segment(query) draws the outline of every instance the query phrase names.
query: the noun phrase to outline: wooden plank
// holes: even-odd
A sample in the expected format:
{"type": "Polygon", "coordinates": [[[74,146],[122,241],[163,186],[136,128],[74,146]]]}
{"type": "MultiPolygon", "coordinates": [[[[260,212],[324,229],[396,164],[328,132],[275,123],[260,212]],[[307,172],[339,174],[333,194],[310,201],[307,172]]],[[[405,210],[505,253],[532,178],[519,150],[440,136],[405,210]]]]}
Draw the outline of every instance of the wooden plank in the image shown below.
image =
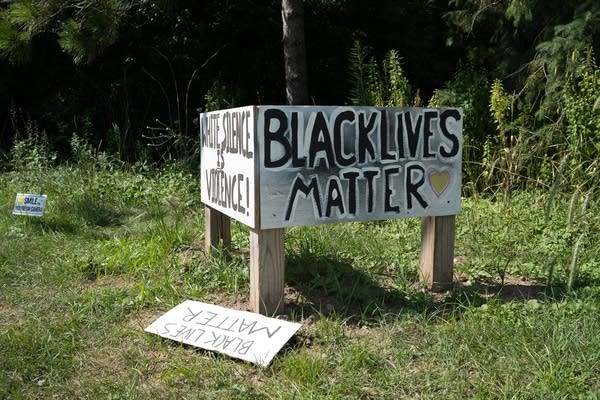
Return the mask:
{"type": "Polygon", "coordinates": [[[453,283],[453,267],[455,236],[455,215],[449,216],[431,216],[422,218],[421,231],[421,245],[420,272],[421,280],[425,283],[427,287],[435,291],[443,291],[452,289],[453,283]]]}
{"type": "Polygon", "coordinates": [[[269,229],[265,230],[257,229],[250,229],[250,302],[253,312],[269,316],[274,315],[283,308],[284,280],[284,229],[269,229]]]}
{"type": "Polygon", "coordinates": [[[230,218],[224,214],[210,207],[205,205],[205,249],[206,253],[210,254],[221,246],[225,249],[228,249],[231,243],[230,218]]]}

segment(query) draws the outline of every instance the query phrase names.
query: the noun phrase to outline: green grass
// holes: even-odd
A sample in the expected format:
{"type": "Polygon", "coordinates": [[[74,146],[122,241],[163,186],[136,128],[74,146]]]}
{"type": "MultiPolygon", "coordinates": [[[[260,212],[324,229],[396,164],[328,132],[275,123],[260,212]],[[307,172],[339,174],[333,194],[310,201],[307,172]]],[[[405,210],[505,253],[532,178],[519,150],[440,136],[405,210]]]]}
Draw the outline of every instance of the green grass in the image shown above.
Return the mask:
{"type": "Polygon", "coordinates": [[[183,300],[192,299],[226,305],[245,304],[248,296],[248,231],[238,223],[232,224],[233,253],[230,259],[224,255],[208,256],[203,253],[203,214],[197,178],[170,166],[158,171],[144,167],[125,168],[92,160],[88,163],[50,168],[44,176],[42,188],[48,196],[47,214],[40,219],[11,216],[15,193],[35,190],[36,173],[0,173],[0,398],[15,399],[59,398],[162,399],[346,399],[432,398],[457,399],[600,398],[600,204],[594,196],[554,194],[551,206],[545,193],[517,193],[509,204],[485,198],[466,198],[457,220],[456,277],[461,286],[443,297],[423,291],[418,281],[419,220],[413,219],[286,229],[286,285],[290,305],[284,312],[303,326],[267,369],[168,341],[142,331],[151,321],[183,300]],[[538,290],[519,297],[533,283],[538,290]]]}

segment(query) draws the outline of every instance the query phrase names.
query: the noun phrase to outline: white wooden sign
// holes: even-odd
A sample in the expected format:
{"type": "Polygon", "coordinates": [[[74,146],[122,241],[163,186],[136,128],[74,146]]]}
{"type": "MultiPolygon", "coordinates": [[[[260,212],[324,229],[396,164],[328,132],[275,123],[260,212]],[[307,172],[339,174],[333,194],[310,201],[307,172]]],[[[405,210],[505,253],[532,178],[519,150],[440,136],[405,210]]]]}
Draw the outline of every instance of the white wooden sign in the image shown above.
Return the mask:
{"type": "Polygon", "coordinates": [[[201,114],[202,164],[202,202],[254,228],[269,229],[304,225],[414,217],[456,215],[460,210],[463,112],[459,109],[347,107],[343,106],[258,106],[201,114]]]}
{"type": "Polygon", "coordinates": [[[166,338],[204,349],[221,353],[266,367],[283,346],[295,333],[300,328],[301,324],[270,318],[257,314],[243,311],[233,310],[210,304],[195,301],[187,300],[172,309],[160,317],[144,330],[166,338]]]}
{"type": "Polygon", "coordinates": [[[421,216],[458,214],[460,206],[462,131],[462,113],[455,109],[405,109],[358,107],[261,107],[258,118],[258,136],[260,152],[260,212],[262,229],[348,221],[359,221],[421,216]]]}
{"type": "Polygon", "coordinates": [[[31,216],[42,217],[44,214],[47,199],[47,195],[29,194],[21,193],[17,193],[13,209],[13,215],[18,215],[31,216]]]}
{"type": "Polygon", "coordinates": [[[256,214],[255,189],[257,183],[255,167],[255,107],[250,106],[234,109],[205,113],[200,115],[201,163],[201,199],[203,203],[207,204],[226,215],[239,221],[252,228],[257,227],[256,214]]]}

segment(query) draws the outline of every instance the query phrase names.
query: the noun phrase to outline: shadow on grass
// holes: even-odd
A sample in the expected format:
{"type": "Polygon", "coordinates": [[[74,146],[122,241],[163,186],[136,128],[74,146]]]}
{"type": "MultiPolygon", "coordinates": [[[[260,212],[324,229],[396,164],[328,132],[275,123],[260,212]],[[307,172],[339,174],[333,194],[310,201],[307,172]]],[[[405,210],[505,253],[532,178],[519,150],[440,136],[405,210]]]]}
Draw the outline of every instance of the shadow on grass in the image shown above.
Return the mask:
{"type": "Polygon", "coordinates": [[[441,293],[430,292],[422,289],[416,281],[417,277],[411,277],[415,282],[407,282],[401,287],[380,283],[367,274],[354,268],[351,264],[335,258],[318,256],[310,254],[298,254],[286,257],[286,279],[285,308],[283,312],[291,316],[295,314],[304,316],[332,314],[345,319],[350,323],[377,322],[387,315],[405,313],[448,314],[470,307],[478,307],[491,301],[504,303],[513,302],[521,302],[530,300],[559,301],[566,293],[563,287],[550,287],[540,283],[515,279],[503,285],[483,282],[476,282],[468,286],[456,281],[453,290],[441,293]]]}
{"type": "Polygon", "coordinates": [[[121,224],[126,214],[117,207],[99,199],[95,198],[84,198],[77,199],[74,204],[76,215],[83,219],[87,224],[99,227],[104,227],[117,226],[121,224]]]}
{"type": "Polygon", "coordinates": [[[50,217],[46,216],[41,219],[33,220],[33,225],[41,231],[46,232],[56,232],[68,234],[75,234],[80,232],[80,228],[79,224],[75,223],[73,220],[59,217],[50,217]]]}
{"type": "Polygon", "coordinates": [[[284,312],[288,314],[301,313],[305,316],[316,314],[327,315],[331,314],[357,322],[364,322],[378,319],[383,315],[392,313],[397,314],[408,310],[415,311],[424,311],[434,306],[434,299],[421,291],[396,288],[391,285],[385,287],[367,274],[355,268],[349,263],[337,258],[317,256],[310,254],[299,254],[286,257],[286,279],[287,287],[285,296],[286,304],[284,312]]]}
{"type": "Polygon", "coordinates": [[[39,232],[54,232],[72,235],[88,235],[97,236],[100,232],[96,229],[89,228],[103,228],[121,226],[129,214],[118,207],[107,203],[102,203],[98,201],[86,201],[81,199],[75,201],[67,206],[63,206],[55,212],[47,212],[42,218],[30,218],[31,226],[39,232]]]}

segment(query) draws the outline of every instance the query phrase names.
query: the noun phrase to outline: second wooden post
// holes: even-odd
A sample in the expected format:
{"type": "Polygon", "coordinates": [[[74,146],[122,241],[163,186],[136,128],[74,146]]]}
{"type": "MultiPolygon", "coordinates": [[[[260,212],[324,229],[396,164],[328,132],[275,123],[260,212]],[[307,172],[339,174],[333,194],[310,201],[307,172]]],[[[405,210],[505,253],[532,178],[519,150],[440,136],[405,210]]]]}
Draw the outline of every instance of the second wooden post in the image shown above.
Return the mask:
{"type": "Polygon", "coordinates": [[[443,291],[452,289],[453,283],[453,267],[455,236],[455,215],[448,216],[430,216],[422,218],[421,229],[421,244],[420,271],[421,281],[429,288],[435,291],[443,291]]]}
{"type": "Polygon", "coordinates": [[[271,316],[283,309],[284,279],[284,228],[276,229],[250,229],[250,302],[253,311],[265,315],[271,316]]]}

